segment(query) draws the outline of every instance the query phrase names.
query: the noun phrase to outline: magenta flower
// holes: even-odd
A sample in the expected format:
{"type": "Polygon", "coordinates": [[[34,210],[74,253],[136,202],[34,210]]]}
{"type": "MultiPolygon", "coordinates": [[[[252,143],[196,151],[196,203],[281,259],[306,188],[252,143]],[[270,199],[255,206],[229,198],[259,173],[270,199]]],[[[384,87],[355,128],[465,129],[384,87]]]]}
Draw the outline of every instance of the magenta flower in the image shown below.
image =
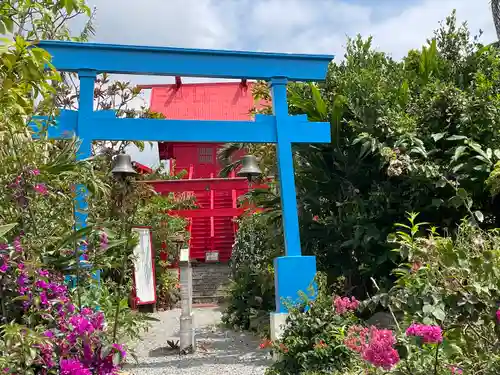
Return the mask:
{"type": "Polygon", "coordinates": [[[79,315],[75,315],[70,318],[70,323],[73,327],[76,333],[80,335],[86,334],[90,334],[94,331],[94,327],[89,320],[88,320],[83,316],[79,315]]]}
{"type": "Polygon", "coordinates": [[[49,285],[45,280],[38,280],[35,282],[35,286],[41,289],[48,289],[49,285]]]}
{"type": "Polygon", "coordinates": [[[119,344],[113,344],[112,347],[119,352],[123,360],[126,356],[126,352],[123,345],[119,344]]]}
{"type": "Polygon", "coordinates": [[[400,360],[399,354],[393,346],[396,342],[391,330],[380,330],[373,327],[370,331],[370,338],[368,344],[362,354],[362,358],[373,365],[384,369],[389,370],[399,362],[400,360]]]}
{"type": "Polygon", "coordinates": [[[424,343],[429,344],[434,344],[443,342],[442,331],[439,326],[431,325],[426,325],[413,323],[406,331],[406,335],[409,336],[421,337],[424,343]]]}
{"type": "Polygon", "coordinates": [[[344,344],[350,349],[360,354],[363,359],[374,366],[389,370],[400,361],[399,355],[397,351],[394,347],[396,340],[391,330],[380,330],[373,326],[369,328],[358,326],[353,326],[349,328],[344,344]]]}
{"type": "Polygon", "coordinates": [[[38,271],[39,276],[44,277],[49,277],[49,272],[46,270],[42,270],[44,269],[38,271]]]}
{"type": "Polygon", "coordinates": [[[93,310],[87,307],[83,307],[81,311],[82,315],[91,315],[93,314],[93,310]]]}
{"type": "Polygon", "coordinates": [[[28,281],[28,279],[26,275],[22,273],[17,279],[17,282],[18,286],[23,287],[27,285],[28,281]]]}
{"type": "Polygon", "coordinates": [[[100,246],[103,250],[107,249],[108,245],[108,237],[106,232],[101,232],[100,237],[100,246]]]}
{"type": "Polygon", "coordinates": [[[43,305],[48,305],[49,303],[47,296],[48,295],[44,292],[41,292],[39,298],[40,296],[40,303],[43,305]]]}
{"type": "Polygon", "coordinates": [[[3,273],[7,272],[9,267],[8,268],[8,264],[6,263],[5,263],[1,265],[0,268],[0,272],[3,273]]]}
{"type": "Polygon", "coordinates": [[[30,170],[30,173],[34,176],[36,176],[40,174],[40,171],[37,169],[32,169],[34,170],[30,170]]]}
{"type": "Polygon", "coordinates": [[[452,375],[459,375],[463,374],[463,370],[461,368],[454,366],[450,366],[450,371],[452,375]]]}
{"type": "Polygon", "coordinates": [[[14,247],[15,251],[19,253],[23,252],[23,248],[21,244],[20,237],[16,237],[13,242],[14,247]]]}
{"type": "Polygon", "coordinates": [[[65,360],[61,360],[60,365],[60,375],[92,375],[91,371],[85,367],[84,366],[81,362],[75,359],[69,359],[65,360]]]}
{"type": "Polygon", "coordinates": [[[359,305],[359,301],[357,301],[355,297],[351,297],[351,300],[347,297],[336,297],[333,303],[335,308],[335,310],[338,314],[342,315],[348,311],[353,311],[357,309],[359,305]]]}
{"type": "Polygon", "coordinates": [[[49,338],[53,338],[54,337],[54,333],[52,331],[48,330],[44,332],[44,336],[49,338]]]}
{"type": "Polygon", "coordinates": [[[498,310],[497,310],[496,314],[497,320],[500,324],[500,309],[498,310]]]}
{"type": "Polygon", "coordinates": [[[42,184],[37,184],[34,186],[34,190],[38,193],[42,195],[46,195],[48,194],[48,190],[46,186],[47,185],[40,183],[42,184]]]}

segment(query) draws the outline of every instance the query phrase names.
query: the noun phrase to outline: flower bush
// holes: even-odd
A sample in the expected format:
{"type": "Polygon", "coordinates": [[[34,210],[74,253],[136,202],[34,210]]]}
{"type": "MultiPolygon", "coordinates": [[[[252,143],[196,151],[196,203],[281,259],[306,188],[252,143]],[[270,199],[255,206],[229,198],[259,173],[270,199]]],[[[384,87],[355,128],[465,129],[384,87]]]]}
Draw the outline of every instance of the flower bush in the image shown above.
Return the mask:
{"type": "Polygon", "coordinates": [[[292,307],[282,339],[276,342],[264,341],[261,346],[278,354],[278,361],[269,369],[269,374],[386,374],[410,375],[498,374],[500,370],[500,297],[498,293],[500,285],[500,257],[498,253],[500,242],[498,230],[484,231],[465,219],[454,238],[439,235],[436,228],[429,228],[427,237],[423,230],[427,224],[416,222],[417,214],[410,214],[408,224],[398,224],[399,230],[390,239],[406,262],[394,271],[397,277],[394,287],[387,292],[381,292],[362,304],[353,298],[338,296],[330,297],[323,284],[319,283],[318,300],[292,307]],[[374,307],[381,304],[390,311],[396,328],[390,329],[366,325],[355,317],[354,311],[374,307]]]}
{"type": "MultiPolygon", "coordinates": [[[[56,116],[57,87],[62,84],[61,76],[52,69],[49,54],[17,34],[12,42],[1,40],[0,53],[0,191],[0,370],[7,374],[90,374],[94,375],[117,374],[127,352],[122,344],[140,329],[136,318],[130,319],[125,301],[123,307],[123,295],[130,290],[125,282],[118,287],[105,278],[98,291],[90,276],[101,270],[113,270],[125,276],[135,240],[124,233],[114,234],[108,227],[117,227],[116,222],[110,223],[106,220],[109,214],[91,217],[86,228],[77,220],[86,208],[75,208],[75,198],[83,192],[74,183],[85,185],[90,208],[95,202],[113,201],[110,187],[95,168],[95,162],[87,160],[77,161],[78,139],[56,141],[47,139],[47,128],[53,124],[36,121],[38,115],[56,116]],[[90,302],[92,293],[101,292],[112,288],[111,306],[90,302]],[[63,274],[73,274],[67,286],[63,274]],[[37,130],[31,127],[32,122],[37,125],[37,130]]],[[[44,19],[32,27],[38,27],[55,15],[62,20],[91,11],[82,1],[60,1],[46,9],[43,2],[21,2],[0,9],[0,22],[12,34],[13,20],[42,13],[44,19]],[[5,13],[6,8],[24,12],[22,17],[18,14],[5,13]]]]}
{"type": "Polygon", "coordinates": [[[8,324],[2,327],[3,335],[0,345],[1,352],[0,366],[5,374],[48,374],[52,373],[113,375],[117,373],[126,354],[125,348],[118,343],[108,342],[110,337],[103,312],[74,304],[67,286],[63,284],[64,280],[62,276],[40,268],[37,262],[30,262],[22,247],[20,238],[16,238],[11,244],[3,243],[0,252],[2,263],[0,279],[2,283],[2,290],[9,290],[9,298],[3,294],[1,301],[3,319],[20,322],[8,324]]]}
{"type": "Polygon", "coordinates": [[[344,343],[348,327],[357,324],[359,320],[353,315],[359,304],[355,299],[334,297],[328,292],[325,276],[318,274],[317,279],[317,293],[312,289],[308,295],[304,294],[301,303],[288,307],[290,312],[282,338],[275,342],[266,341],[262,343],[263,348],[269,348],[277,357],[277,361],[268,369],[267,374],[271,375],[278,374],[302,374],[308,371],[319,374],[330,374],[335,371],[342,371],[353,364],[354,356],[344,343]],[[314,301],[308,297],[316,294],[314,301]]]}

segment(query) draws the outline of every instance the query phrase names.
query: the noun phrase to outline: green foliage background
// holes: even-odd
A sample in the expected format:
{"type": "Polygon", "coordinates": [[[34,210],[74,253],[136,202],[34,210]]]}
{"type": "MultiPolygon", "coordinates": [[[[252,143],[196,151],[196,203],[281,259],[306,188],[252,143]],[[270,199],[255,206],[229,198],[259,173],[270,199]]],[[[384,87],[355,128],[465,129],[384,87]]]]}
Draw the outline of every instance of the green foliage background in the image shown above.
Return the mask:
{"type": "MultiPolygon", "coordinates": [[[[500,224],[498,192],[500,102],[500,51],[495,45],[481,45],[476,37],[472,37],[466,25],[458,25],[454,12],[433,34],[426,45],[419,50],[411,50],[400,62],[372,48],[371,38],[364,39],[360,36],[347,41],[346,54],[340,62],[331,62],[325,84],[289,84],[290,113],[307,114],[310,121],[330,121],[332,131],[332,143],[319,145],[298,145],[294,147],[297,192],[303,253],[317,256],[319,270],[326,272],[331,280],[344,275],[346,292],[361,297],[374,292],[370,278],[374,277],[382,288],[390,287],[393,281],[391,272],[400,259],[386,240],[394,228],[394,222],[403,221],[408,211],[420,212],[421,219],[437,226],[440,233],[455,233],[463,217],[484,228],[493,228],[500,224]]],[[[263,169],[276,176],[274,145],[229,145],[219,154],[222,159],[230,161],[231,150],[245,147],[262,159],[263,169]]],[[[276,225],[280,225],[279,191],[266,194],[256,192],[249,198],[274,213],[276,225]]],[[[255,99],[270,98],[266,83],[258,83],[254,89],[255,99]]],[[[269,112],[269,107],[257,111],[269,112]]]]}

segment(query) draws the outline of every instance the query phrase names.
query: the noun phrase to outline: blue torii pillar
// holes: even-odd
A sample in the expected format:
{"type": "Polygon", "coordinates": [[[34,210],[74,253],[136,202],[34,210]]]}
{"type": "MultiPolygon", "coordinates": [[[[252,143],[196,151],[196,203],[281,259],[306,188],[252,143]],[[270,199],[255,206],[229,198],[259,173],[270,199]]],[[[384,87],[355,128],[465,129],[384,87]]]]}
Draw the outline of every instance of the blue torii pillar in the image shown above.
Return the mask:
{"type": "MultiPolygon", "coordinates": [[[[78,73],[80,80],[79,111],[62,110],[54,125],[49,128],[48,135],[52,138],[62,138],[75,135],[81,140],[79,158],[90,156],[92,142],[96,140],[199,142],[225,143],[230,142],[255,143],[276,143],[285,243],[285,256],[275,259],[276,312],[272,321],[280,323],[287,312],[286,300],[297,300],[299,291],[306,291],[313,281],[316,271],[315,257],[301,255],[292,148],[292,143],[330,143],[330,123],[309,123],[306,116],[289,116],[286,87],[288,81],[321,81],[325,79],[327,68],[334,56],[241,52],[83,43],[56,41],[40,41],[38,46],[47,50],[53,57],[53,65],[60,71],[78,73]],[[265,80],[271,83],[273,115],[257,115],[254,121],[216,121],[137,119],[116,118],[115,111],[93,111],[94,82],[97,74],[104,73],[127,74],[265,80]]],[[[82,188],[82,193],[77,196],[77,204],[85,207],[85,193],[82,188]]],[[[80,227],[85,225],[86,213],[80,213],[78,220],[80,227]]]]}

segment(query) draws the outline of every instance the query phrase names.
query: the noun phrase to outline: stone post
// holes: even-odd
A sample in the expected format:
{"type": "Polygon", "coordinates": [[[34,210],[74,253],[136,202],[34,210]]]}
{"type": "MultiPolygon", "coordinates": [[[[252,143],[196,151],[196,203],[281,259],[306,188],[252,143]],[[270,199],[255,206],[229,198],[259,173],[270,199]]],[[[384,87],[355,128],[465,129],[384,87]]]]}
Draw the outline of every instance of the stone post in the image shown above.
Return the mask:
{"type": "Polygon", "coordinates": [[[192,303],[192,268],[189,261],[182,261],[179,266],[180,270],[181,305],[180,330],[180,349],[181,353],[185,353],[194,352],[196,349],[195,337],[193,320],[192,303]]]}

